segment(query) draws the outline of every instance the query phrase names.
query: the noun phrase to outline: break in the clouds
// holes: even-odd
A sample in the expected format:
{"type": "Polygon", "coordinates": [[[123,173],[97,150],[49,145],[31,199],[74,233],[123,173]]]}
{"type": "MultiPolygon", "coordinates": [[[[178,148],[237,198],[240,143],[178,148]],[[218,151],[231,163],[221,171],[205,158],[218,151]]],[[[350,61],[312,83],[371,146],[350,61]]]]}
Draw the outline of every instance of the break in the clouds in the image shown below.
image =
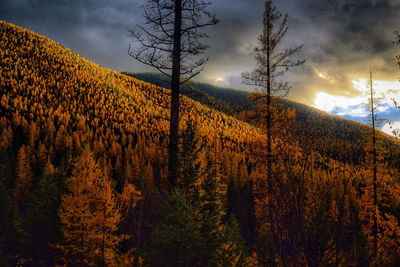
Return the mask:
{"type": "MultiPolygon", "coordinates": [[[[325,92],[318,92],[316,95],[313,106],[317,108],[342,117],[365,123],[369,122],[368,118],[370,114],[368,107],[369,98],[368,93],[368,79],[358,79],[352,81],[352,88],[360,93],[353,96],[331,95],[325,92]]],[[[373,83],[373,88],[375,92],[375,99],[376,113],[378,117],[384,121],[380,126],[386,133],[391,134],[393,129],[398,129],[400,124],[400,112],[393,100],[396,99],[400,99],[400,83],[397,81],[388,82],[390,81],[375,80],[373,83]]]]}
{"type": "MultiPolygon", "coordinates": [[[[393,30],[400,29],[400,0],[281,0],[275,2],[279,10],[289,15],[289,31],[284,45],[288,47],[304,43],[303,56],[307,61],[305,65],[285,77],[292,83],[293,88],[289,97],[294,100],[318,107],[327,111],[360,120],[365,114],[359,106],[364,98],[363,93],[353,82],[368,78],[369,68],[373,69],[375,79],[384,83],[397,84],[400,73],[397,67],[395,57],[397,48],[392,44],[394,39],[393,30]]],[[[0,0],[0,19],[25,27],[57,41],[96,63],[118,71],[129,71],[138,72],[150,70],[132,59],[127,54],[129,41],[127,29],[143,22],[141,6],[146,0],[0,0]]],[[[219,24],[209,29],[210,38],[205,41],[211,46],[206,52],[210,59],[201,75],[197,79],[223,86],[250,89],[241,84],[240,74],[245,71],[251,71],[255,66],[253,50],[257,43],[257,38],[262,29],[263,0],[213,0],[210,9],[220,20],[219,24]]],[[[398,113],[391,112],[387,115],[395,121],[400,121],[398,113]]],[[[400,91],[399,85],[392,85],[384,90],[400,91]]],[[[393,105],[388,103],[388,111],[392,111],[393,105]]]]}

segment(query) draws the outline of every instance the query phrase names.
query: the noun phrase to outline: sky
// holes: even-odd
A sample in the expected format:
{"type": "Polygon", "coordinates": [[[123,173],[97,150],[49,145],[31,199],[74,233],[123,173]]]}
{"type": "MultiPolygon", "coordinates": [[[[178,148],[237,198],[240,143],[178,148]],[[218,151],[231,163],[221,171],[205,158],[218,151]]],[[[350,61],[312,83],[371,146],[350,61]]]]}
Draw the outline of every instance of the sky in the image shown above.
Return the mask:
{"type": "MultiPolygon", "coordinates": [[[[303,66],[286,75],[285,79],[291,83],[292,89],[288,97],[292,100],[310,105],[328,112],[365,123],[367,112],[362,103],[368,102],[364,92],[371,67],[377,95],[383,99],[378,115],[388,120],[381,125],[385,131],[389,133],[389,121],[395,127],[400,127],[400,112],[395,108],[392,99],[400,100],[400,72],[395,56],[400,53],[400,48],[393,44],[394,38],[393,30],[400,29],[400,0],[275,0],[275,4],[282,13],[288,13],[289,18],[288,23],[289,29],[283,46],[288,47],[305,44],[301,55],[306,61],[303,66]]],[[[58,42],[85,57],[105,67],[118,71],[142,72],[153,71],[137,62],[127,54],[129,43],[133,42],[128,35],[128,29],[144,22],[141,6],[146,0],[0,0],[0,19],[27,28],[58,42]]],[[[222,86],[250,90],[241,83],[241,73],[255,68],[254,49],[257,45],[257,38],[262,29],[263,0],[213,0],[209,10],[216,15],[220,22],[208,30],[209,38],[204,42],[211,46],[205,53],[210,59],[198,80],[222,86]]]]}

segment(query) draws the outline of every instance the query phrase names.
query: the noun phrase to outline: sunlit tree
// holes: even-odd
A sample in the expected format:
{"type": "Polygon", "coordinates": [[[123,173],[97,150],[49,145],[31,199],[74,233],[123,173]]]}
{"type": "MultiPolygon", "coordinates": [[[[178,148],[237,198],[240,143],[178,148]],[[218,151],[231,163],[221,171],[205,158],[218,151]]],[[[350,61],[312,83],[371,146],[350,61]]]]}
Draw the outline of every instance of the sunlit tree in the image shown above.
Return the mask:
{"type": "Polygon", "coordinates": [[[284,38],[288,30],[287,22],[288,16],[279,12],[273,4],[273,0],[267,0],[265,6],[263,20],[263,33],[258,37],[259,45],[256,49],[255,47],[257,68],[250,72],[246,72],[242,74],[243,82],[248,85],[257,87],[260,91],[251,95],[249,98],[252,101],[263,101],[266,105],[266,123],[265,127],[267,132],[267,181],[271,175],[272,153],[272,136],[271,132],[272,124],[271,110],[272,102],[272,96],[286,96],[289,91],[290,87],[287,82],[278,79],[291,69],[304,63],[304,60],[296,60],[292,58],[301,51],[302,45],[294,48],[282,50],[282,47],[284,38]]]}
{"type": "Polygon", "coordinates": [[[25,197],[29,195],[29,191],[32,185],[32,180],[33,176],[30,164],[28,151],[27,150],[25,146],[23,146],[19,149],[18,156],[17,167],[16,174],[17,172],[17,177],[15,182],[14,187],[13,197],[14,201],[22,201],[26,198],[25,197]]]}
{"type": "Polygon", "coordinates": [[[74,264],[92,264],[96,263],[102,266],[106,264],[114,264],[118,254],[118,245],[125,237],[118,234],[119,225],[122,219],[120,210],[118,205],[112,188],[111,181],[102,171],[95,160],[91,151],[86,149],[75,165],[71,176],[67,181],[69,192],[62,197],[62,202],[59,214],[61,221],[63,225],[62,229],[65,240],[65,242],[59,246],[64,254],[64,262],[74,264]]]}

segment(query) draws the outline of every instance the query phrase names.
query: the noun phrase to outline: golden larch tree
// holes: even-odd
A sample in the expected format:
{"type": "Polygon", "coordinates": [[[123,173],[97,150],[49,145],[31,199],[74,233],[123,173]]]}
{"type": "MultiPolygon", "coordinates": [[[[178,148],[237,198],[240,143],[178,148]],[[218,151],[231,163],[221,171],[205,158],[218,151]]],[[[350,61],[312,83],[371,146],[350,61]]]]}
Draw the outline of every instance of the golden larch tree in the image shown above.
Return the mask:
{"type": "Polygon", "coordinates": [[[63,251],[63,258],[66,263],[78,263],[85,265],[97,264],[98,265],[115,264],[118,254],[118,245],[125,237],[117,234],[118,228],[122,218],[119,206],[117,203],[111,180],[102,170],[97,163],[91,151],[86,148],[73,167],[72,176],[68,178],[67,183],[69,192],[62,197],[62,202],[59,214],[63,226],[62,230],[66,242],[58,247],[63,251]]]}
{"type": "Polygon", "coordinates": [[[19,150],[17,158],[16,180],[14,186],[13,198],[15,202],[22,200],[27,193],[28,193],[30,188],[32,184],[32,173],[29,160],[29,154],[26,147],[23,145],[19,150]]]}

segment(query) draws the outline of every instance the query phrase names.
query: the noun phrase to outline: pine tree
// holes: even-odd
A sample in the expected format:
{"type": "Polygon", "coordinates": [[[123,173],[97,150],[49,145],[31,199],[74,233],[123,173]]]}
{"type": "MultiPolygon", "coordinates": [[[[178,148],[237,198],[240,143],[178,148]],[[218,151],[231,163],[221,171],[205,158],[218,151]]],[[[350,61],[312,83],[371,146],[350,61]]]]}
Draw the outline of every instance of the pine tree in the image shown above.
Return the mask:
{"type": "Polygon", "coordinates": [[[378,206],[377,199],[377,160],[376,127],[376,119],[375,115],[376,107],[374,101],[374,93],[372,75],[372,71],[370,71],[370,96],[369,101],[371,114],[372,134],[371,133],[372,141],[372,152],[373,160],[372,158],[373,178],[373,199],[374,211],[373,235],[374,239],[373,244],[373,254],[375,258],[377,255],[378,233],[377,210],[378,206]]]}
{"type": "Polygon", "coordinates": [[[125,237],[117,234],[118,227],[122,219],[109,178],[100,168],[95,160],[91,151],[86,149],[75,164],[72,172],[72,176],[68,178],[67,183],[69,193],[62,196],[62,203],[59,213],[60,219],[63,225],[62,229],[65,242],[59,246],[63,253],[63,260],[67,263],[85,265],[92,265],[96,263],[97,265],[114,264],[118,254],[118,245],[125,237]]]}
{"type": "Polygon", "coordinates": [[[94,179],[101,179],[101,175],[100,171],[95,164],[93,158],[87,158],[81,157],[74,167],[75,167],[71,177],[67,181],[69,193],[62,196],[62,202],[59,214],[60,219],[63,225],[62,229],[65,241],[60,247],[62,250],[64,258],[63,259],[66,263],[84,266],[89,264],[94,258],[93,252],[95,249],[93,246],[94,233],[93,232],[96,218],[92,215],[91,207],[92,201],[89,193],[93,186],[94,179]]]}
{"type": "Polygon", "coordinates": [[[290,69],[303,64],[305,60],[294,60],[291,58],[301,51],[302,46],[298,46],[294,48],[282,51],[281,44],[288,30],[287,21],[288,17],[287,14],[283,16],[273,5],[273,0],[266,0],[263,19],[263,31],[259,38],[259,47],[255,48],[256,55],[256,59],[258,66],[254,71],[250,73],[246,72],[242,74],[243,82],[248,85],[255,86],[261,89],[261,92],[255,93],[250,96],[248,100],[255,101],[260,101],[266,105],[266,112],[265,116],[267,137],[267,182],[270,180],[272,172],[272,122],[272,96],[286,96],[291,88],[287,82],[278,81],[278,77],[283,75],[290,69]]]}
{"type": "Polygon", "coordinates": [[[200,266],[201,259],[202,243],[199,226],[199,221],[198,214],[182,192],[177,190],[172,192],[166,201],[162,205],[160,226],[156,228],[153,234],[153,239],[148,248],[145,259],[149,266],[200,266]]]}
{"type": "Polygon", "coordinates": [[[19,202],[24,200],[29,193],[29,191],[32,185],[32,179],[33,177],[30,165],[28,152],[24,144],[19,150],[17,160],[16,180],[14,186],[13,198],[15,202],[19,202]]]}
{"type": "Polygon", "coordinates": [[[238,222],[241,227],[241,231],[244,237],[247,242],[252,242],[254,238],[254,210],[253,187],[253,181],[249,178],[245,164],[240,164],[239,171],[232,170],[231,177],[227,189],[227,216],[229,217],[233,216],[238,222]]]}
{"type": "Polygon", "coordinates": [[[223,245],[223,250],[224,252],[222,266],[257,266],[254,264],[252,264],[251,260],[247,257],[246,252],[246,248],[240,229],[239,225],[237,221],[234,217],[230,217],[225,224],[225,229],[226,241],[223,245]]]}
{"type": "Polygon", "coordinates": [[[222,249],[225,241],[225,227],[222,221],[223,216],[225,215],[223,211],[221,186],[220,186],[217,167],[215,163],[208,159],[207,161],[206,172],[201,183],[200,214],[201,214],[201,232],[204,239],[204,255],[202,256],[203,262],[202,266],[218,266],[221,262],[223,253],[222,249]]]}
{"type": "Polygon", "coordinates": [[[198,180],[199,182],[201,168],[200,155],[200,149],[197,135],[196,124],[193,119],[189,119],[187,122],[185,131],[184,131],[182,139],[182,146],[180,156],[180,178],[178,181],[178,186],[181,187],[186,196],[186,198],[194,203],[198,201],[199,195],[198,180]]]}
{"type": "Polygon", "coordinates": [[[238,226],[234,219],[231,220],[231,224],[227,225],[223,220],[226,213],[222,202],[224,193],[222,184],[220,183],[221,173],[220,166],[215,154],[218,148],[216,143],[215,147],[214,156],[209,153],[206,157],[206,165],[200,187],[201,192],[199,212],[200,216],[200,229],[203,241],[202,258],[201,266],[231,266],[236,265],[243,261],[245,256],[242,245],[242,240],[238,226]]]}
{"type": "MultiPolygon", "coordinates": [[[[94,196],[94,201],[99,204],[97,217],[96,220],[97,223],[96,228],[100,230],[97,239],[100,244],[101,255],[100,256],[100,266],[114,265],[118,255],[118,247],[120,242],[127,238],[127,236],[121,235],[118,234],[119,226],[122,220],[122,217],[119,205],[118,205],[109,175],[105,175],[103,175],[102,180],[97,181],[97,191],[94,196]]],[[[133,205],[136,201],[135,195],[136,191],[128,185],[124,185],[127,186],[124,194],[131,194],[131,205],[133,205]]]]}
{"type": "Polygon", "coordinates": [[[397,214],[400,204],[397,200],[400,190],[397,179],[393,179],[388,170],[387,164],[384,159],[387,152],[383,147],[381,138],[377,134],[375,144],[370,136],[365,148],[366,157],[365,168],[362,184],[362,193],[360,201],[360,218],[363,224],[362,230],[367,240],[366,244],[369,252],[369,264],[373,266],[395,266],[399,263],[400,251],[399,249],[400,243],[396,241],[400,239],[400,227],[397,214]]]}
{"type": "Polygon", "coordinates": [[[377,128],[381,120],[377,118],[376,110],[379,106],[378,101],[375,94],[374,85],[372,74],[372,70],[370,70],[370,76],[368,85],[365,93],[369,96],[367,106],[370,113],[368,121],[371,127],[370,133],[368,135],[368,141],[365,149],[366,155],[366,165],[367,169],[365,186],[363,198],[364,200],[364,209],[362,212],[362,216],[366,222],[367,225],[365,229],[367,236],[372,237],[371,261],[377,263],[379,236],[378,221],[379,215],[378,190],[378,184],[382,184],[382,169],[383,171],[382,164],[383,155],[378,152],[382,152],[382,146],[379,144],[377,128]]]}
{"type": "Polygon", "coordinates": [[[32,196],[27,205],[27,209],[26,213],[22,219],[24,229],[29,233],[28,242],[29,243],[28,254],[32,260],[32,264],[39,265],[54,265],[55,261],[52,252],[51,244],[55,244],[61,241],[62,235],[60,230],[61,224],[58,214],[58,210],[60,205],[60,195],[61,181],[58,180],[54,167],[48,159],[48,161],[44,168],[43,175],[36,186],[32,193],[32,196]]]}
{"type": "Polygon", "coordinates": [[[18,240],[20,237],[18,234],[19,231],[18,226],[18,222],[14,211],[13,202],[11,197],[10,190],[7,189],[5,181],[5,171],[3,167],[4,166],[0,166],[0,266],[13,266],[12,260],[16,258],[18,252],[18,240]]]}

